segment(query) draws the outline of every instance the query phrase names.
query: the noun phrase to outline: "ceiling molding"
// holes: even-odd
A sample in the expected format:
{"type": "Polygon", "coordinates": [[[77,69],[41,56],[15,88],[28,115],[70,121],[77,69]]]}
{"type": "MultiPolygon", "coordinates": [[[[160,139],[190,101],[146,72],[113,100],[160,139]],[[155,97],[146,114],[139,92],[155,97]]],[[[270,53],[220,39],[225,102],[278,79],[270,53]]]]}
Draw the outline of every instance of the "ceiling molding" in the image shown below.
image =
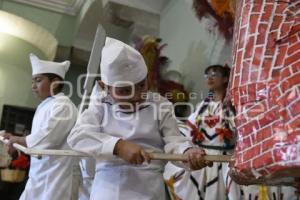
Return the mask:
{"type": "Polygon", "coordinates": [[[121,27],[125,29],[130,29],[131,32],[140,36],[151,34],[149,35],[158,35],[159,31],[160,17],[158,14],[153,13],[133,7],[128,6],[123,4],[116,3],[112,1],[109,1],[104,8],[103,12],[103,16],[105,20],[117,26],[121,27]]]}
{"type": "Polygon", "coordinates": [[[68,15],[75,16],[78,14],[82,7],[85,1],[86,0],[12,0],[16,2],[25,4],[52,11],[68,15]]]}

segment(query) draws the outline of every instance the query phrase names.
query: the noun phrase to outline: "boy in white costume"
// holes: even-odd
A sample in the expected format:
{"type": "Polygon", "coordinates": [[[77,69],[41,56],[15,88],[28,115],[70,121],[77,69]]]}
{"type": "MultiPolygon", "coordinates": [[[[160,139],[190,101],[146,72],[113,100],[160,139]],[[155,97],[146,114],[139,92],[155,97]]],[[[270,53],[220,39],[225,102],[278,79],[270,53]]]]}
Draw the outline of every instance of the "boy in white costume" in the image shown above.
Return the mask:
{"type": "Polygon", "coordinates": [[[204,167],[209,163],[203,160],[204,152],[199,148],[192,148],[191,144],[185,138],[180,135],[173,113],[172,105],[168,101],[157,94],[148,92],[146,79],[147,75],[147,68],[142,56],[133,48],[117,40],[107,37],[105,46],[102,51],[101,72],[102,87],[106,89],[107,95],[100,100],[98,105],[94,105],[88,108],[81,116],[72,130],[68,140],[69,145],[75,150],[87,153],[96,159],[96,174],[92,189],[91,196],[91,200],[130,200],[166,200],[166,193],[162,173],[165,162],[159,161],[151,161],[147,151],[174,153],[185,153],[188,159],[188,164],[191,169],[199,169],[204,167]]]}
{"type": "MultiPolygon", "coordinates": [[[[66,140],[69,133],[76,121],[77,115],[77,109],[70,99],[61,92],[63,86],[59,82],[64,80],[65,75],[69,68],[70,62],[68,61],[61,63],[40,60],[35,55],[31,54],[30,59],[32,67],[32,90],[35,96],[42,101],[38,106],[33,120],[31,134],[23,137],[12,136],[11,134],[6,134],[5,138],[9,139],[9,151],[12,155],[16,151],[11,144],[17,143],[30,148],[43,149],[69,149],[66,140]]],[[[22,200],[65,200],[71,199],[72,175],[73,161],[73,157],[55,156],[44,156],[40,159],[35,157],[31,157],[29,177],[25,189],[20,198],[22,200]]]]}

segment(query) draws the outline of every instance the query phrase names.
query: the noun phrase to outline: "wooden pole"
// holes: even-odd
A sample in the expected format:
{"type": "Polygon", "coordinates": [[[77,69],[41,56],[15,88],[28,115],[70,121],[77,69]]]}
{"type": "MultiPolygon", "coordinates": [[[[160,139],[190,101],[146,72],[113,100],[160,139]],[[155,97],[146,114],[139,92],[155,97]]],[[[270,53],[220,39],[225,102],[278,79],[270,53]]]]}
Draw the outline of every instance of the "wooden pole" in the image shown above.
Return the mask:
{"type": "MultiPolygon", "coordinates": [[[[187,159],[184,155],[180,154],[170,154],[158,153],[154,153],[148,152],[150,155],[151,159],[156,160],[176,161],[187,161],[187,159]]],[[[230,162],[231,160],[231,156],[229,155],[205,155],[204,158],[204,160],[208,161],[217,162],[230,162]]]]}
{"type": "MultiPolygon", "coordinates": [[[[41,150],[39,149],[27,148],[21,145],[17,144],[13,144],[13,147],[22,152],[28,155],[40,157],[45,155],[50,156],[64,156],[85,157],[89,157],[89,155],[79,152],[71,150],[59,150],[47,149],[41,150]]],[[[175,161],[187,161],[187,159],[184,155],[180,154],[169,154],[161,153],[147,152],[149,153],[152,160],[156,160],[175,161]]],[[[204,160],[215,162],[228,162],[231,160],[231,156],[225,155],[206,155],[205,157],[204,155],[204,160]]],[[[7,145],[8,141],[9,140],[5,140],[3,136],[0,136],[0,141],[7,145]]],[[[112,158],[116,158],[115,156],[111,156],[112,158]]]]}

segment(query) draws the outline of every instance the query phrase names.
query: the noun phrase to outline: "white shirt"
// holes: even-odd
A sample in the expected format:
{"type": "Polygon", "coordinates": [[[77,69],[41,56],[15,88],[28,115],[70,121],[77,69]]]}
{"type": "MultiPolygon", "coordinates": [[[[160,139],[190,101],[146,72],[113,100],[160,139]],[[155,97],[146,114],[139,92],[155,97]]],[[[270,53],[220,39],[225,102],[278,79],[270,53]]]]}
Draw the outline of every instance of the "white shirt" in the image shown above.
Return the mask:
{"type": "MultiPolygon", "coordinates": [[[[188,148],[192,146],[188,139],[181,135],[177,126],[177,122],[173,114],[173,108],[171,103],[164,98],[157,94],[149,92],[145,103],[141,105],[138,111],[130,113],[126,112],[116,105],[112,98],[109,96],[104,97],[98,106],[93,106],[83,112],[68,138],[68,142],[72,149],[86,153],[92,156],[96,159],[96,176],[92,190],[91,199],[152,199],[144,194],[147,194],[147,190],[154,190],[151,180],[155,177],[154,181],[157,180],[157,186],[163,188],[162,177],[162,173],[165,162],[153,161],[149,164],[144,164],[140,166],[131,165],[124,161],[113,156],[113,152],[116,142],[120,139],[122,139],[141,145],[144,149],[157,152],[176,153],[182,153],[188,148]],[[137,188],[144,188],[143,191],[134,191],[130,193],[133,190],[140,190],[137,188]],[[138,181],[140,176],[144,178],[143,182],[138,181]],[[112,181],[114,185],[110,190],[109,185],[112,181]],[[128,177],[132,173],[137,175],[128,177]],[[152,173],[159,173],[158,177],[152,173]],[[123,176],[118,176],[119,172],[123,176]],[[123,174],[124,170],[128,172],[123,174]],[[112,177],[111,173],[116,175],[112,177]],[[104,181],[109,179],[109,182],[104,181]],[[134,187],[135,183],[137,187],[134,187]]],[[[158,191],[148,192],[153,195],[158,191]]]]}
{"type": "MultiPolygon", "coordinates": [[[[28,148],[45,149],[69,149],[66,139],[71,129],[75,124],[77,116],[77,109],[73,103],[62,92],[56,95],[48,98],[41,102],[36,111],[33,121],[31,134],[25,138],[28,148]]],[[[57,156],[44,156],[40,159],[31,156],[30,172],[28,181],[20,199],[23,200],[30,200],[34,199],[41,200],[54,200],[71,199],[71,194],[72,178],[73,158],[71,157],[57,156]]]]}

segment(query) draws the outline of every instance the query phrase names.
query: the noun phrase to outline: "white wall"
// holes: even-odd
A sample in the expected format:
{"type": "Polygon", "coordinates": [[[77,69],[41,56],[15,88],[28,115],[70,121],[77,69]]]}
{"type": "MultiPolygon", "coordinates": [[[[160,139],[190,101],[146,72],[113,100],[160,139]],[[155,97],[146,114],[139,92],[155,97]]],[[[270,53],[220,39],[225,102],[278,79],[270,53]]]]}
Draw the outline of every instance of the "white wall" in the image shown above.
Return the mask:
{"type": "Polygon", "coordinates": [[[33,53],[40,57],[41,59],[45,59],[46,57],[41,51],[32,45],[25,41],[7,34],[0,33],[0,120],[2,115],[2,108],[4,104],[35,108],[39,102],[33,95],[31,91],[31,66],[28,58],[29,53],[33,53]]]}
{"type": "MultiPolygon", "coordinates": [[[[183,0],[171,0],[169,4],[166,6],[161,15],[160,32],[160,36],[168,46],[164,49],[162,53],[170,58],[172,62],[168,69],[172,69],[177,70],[185,76],[184,83],[189,93],[190,92],[197,92],[199,95],[202,91],[206,95],[207,90],[205,86],[205,81],[203,77],[203,71],[208,65],[217,64],[231,63],[231,45],[227,44],[224,39],[214,27],[212,32],[208,31],[209,27],[212,27],[214,23],[214,19],[204,19],[200,22],[196,17],[192,8],[191,1],[183,0]]],[[[197,103],[201,98],[200,94],[197,99],[191,100],[192,103],[197,103]]]]}

